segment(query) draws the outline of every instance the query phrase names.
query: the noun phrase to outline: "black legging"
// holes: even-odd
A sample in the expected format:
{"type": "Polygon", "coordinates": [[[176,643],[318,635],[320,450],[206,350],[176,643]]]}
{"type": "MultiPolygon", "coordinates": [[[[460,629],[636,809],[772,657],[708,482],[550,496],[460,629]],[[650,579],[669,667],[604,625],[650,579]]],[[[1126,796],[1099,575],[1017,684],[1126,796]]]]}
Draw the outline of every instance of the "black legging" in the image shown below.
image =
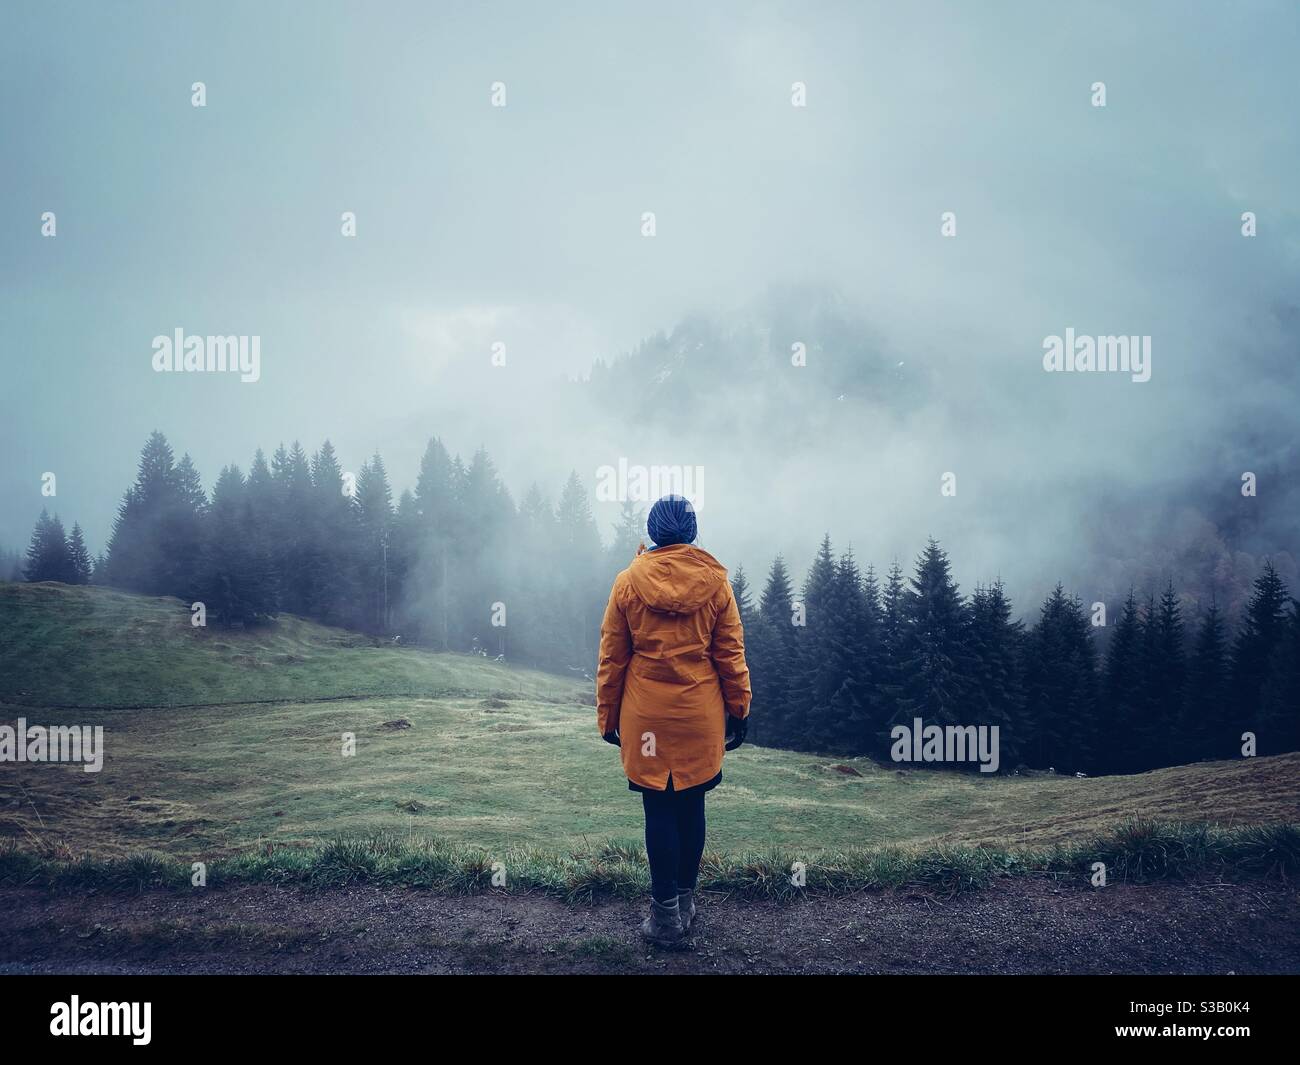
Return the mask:
{"type": "Polygon", "coordinates": [[[705,787],[696,787],[683,792],[646,790],[642,792],[645,815],[645,838],[652,883],[652,895],[657,902],[666,903],[675,899],[680,891],[695,889],[705,838],[705,787]]]}

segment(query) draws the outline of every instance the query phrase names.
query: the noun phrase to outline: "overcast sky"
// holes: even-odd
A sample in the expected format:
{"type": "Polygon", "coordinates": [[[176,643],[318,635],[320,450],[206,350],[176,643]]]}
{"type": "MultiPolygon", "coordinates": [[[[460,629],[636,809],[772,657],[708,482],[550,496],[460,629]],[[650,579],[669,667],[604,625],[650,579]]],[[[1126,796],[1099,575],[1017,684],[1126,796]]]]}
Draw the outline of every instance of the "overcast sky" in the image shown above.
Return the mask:
{"type": "Polygon", "coordinates": [[[1220,478],[1295,456],[1300,144],[1300,8],[1292,3],[848,4],[8,3],[0,11],[0,499],[0,544],[22,547],[43,504],[84,526],[93,551],[101,550],[144,439],[156,427],[193,456],[209,488],[221,466],[298,437],[310,451],[330,436],[349,470],[380,450],[398,491],[409,486],[429,434],[467,455],[485,444],[517,499],[534,479],[554,494],[572,467],[594,493],[597,466],[639,454],[609,434],[616,410],[583,421],[546,419],[549,389],[697,312],[735,323],[757,315],[770,294],[808,286],[833,292],[872,328],[888,357],[923,365],[932,390],[926,408],[871,435],[828,429],[815,469],[779,469],[779,459],[695,424],[690,457],[718,471],[704,529],[723,560],[763,567],[781,549],[801,564],[824,529],[878,563],[911,555],[929,533],[960,538],[964,581],[1010,572],[1034,590],[1085,521],[1106,521],[1103,487],[1131,499],[1220,478]],[[1042,339],[1065,332],[1153,336],[1152,381],[1044,374],[1042,339]],[[261,336],[261,380],[153,372],[152,339],[173,332],[261,336]],[[954,469],[970,509],[944,511],[937,475],[954,469]],[[40,497],[43,472],[58,474],[57,499],[40,497]],[[356,212],[357,237],[339,234],[343,211],[356,212]],[[940,236],[942,212],[956,212],[957,236],[940,236]],[[791,106],[791,83],[807,84],[807,107],[791,106]],[[1258,236],[1241,236],[1243,211],[1256,212],[1258,236]],[[507,344],[507,367],[488,363],[496,340],[507,344]],[[45,211],[57,215],[57,237],[41,236],[45,211]],[[640,235],[644,211],[656,213],[656,236],[640,235]],[[491,106],[492,83],[505,83],[506,107],[491,106]],[[1105,82],[1106,107],[1092,107],[1093,82],[1105,82]],[[191,106],[191,84],[202,81],[207,106],[191,106]]]}

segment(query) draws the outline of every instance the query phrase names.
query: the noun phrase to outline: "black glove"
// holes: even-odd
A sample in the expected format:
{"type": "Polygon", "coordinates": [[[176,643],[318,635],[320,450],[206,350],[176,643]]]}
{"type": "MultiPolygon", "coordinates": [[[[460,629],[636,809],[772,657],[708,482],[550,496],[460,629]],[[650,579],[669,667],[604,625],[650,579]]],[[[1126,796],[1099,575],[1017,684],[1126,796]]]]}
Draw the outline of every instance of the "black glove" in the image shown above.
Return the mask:
{"type": "Polygon", "coordinates": [[[621,747],[621,740],[618,730],[612,730],[602,735],[604,741],[613,745],[621,747]]]}
{"type": "Polygon", "coordinates": [[[725,734],[728,740],[725,744],[725,751],[733,751],[740,747],[745,740],[748,728],[748,718],[737,718],[727,712],[725,734]]]}

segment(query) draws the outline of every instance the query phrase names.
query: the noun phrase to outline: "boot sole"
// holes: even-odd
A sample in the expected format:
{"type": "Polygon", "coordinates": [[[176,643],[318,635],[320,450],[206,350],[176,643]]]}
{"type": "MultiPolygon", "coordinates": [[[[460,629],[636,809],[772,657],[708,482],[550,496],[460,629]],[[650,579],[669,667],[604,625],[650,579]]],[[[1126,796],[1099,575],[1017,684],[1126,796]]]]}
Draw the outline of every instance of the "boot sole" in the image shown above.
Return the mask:
{"type": "Polygon", "coordinates": [[[680,946],[685,942],[686,937],[683,934],[673,938],[659,937],[640,931],[640,935],[643,941],[658,947],[669,949],[680,946]]]}

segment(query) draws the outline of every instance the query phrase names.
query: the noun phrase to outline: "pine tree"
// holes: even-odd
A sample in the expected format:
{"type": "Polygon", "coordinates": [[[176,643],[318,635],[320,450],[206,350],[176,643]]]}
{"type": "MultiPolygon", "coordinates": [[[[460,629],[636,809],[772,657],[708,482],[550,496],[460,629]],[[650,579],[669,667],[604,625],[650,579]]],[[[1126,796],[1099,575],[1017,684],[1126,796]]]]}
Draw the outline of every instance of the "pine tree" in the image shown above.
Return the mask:
{"type": "Polygon", "coordinates": [[[753,615],[754,610],[747,577],[742,566],[738,566],[731,576],[731,583],[739,615],[743,626],[747,626],[753,615]]]}
{"type": "Polygon", "coordinates": [[[355,620],[357,595],[353,562],[356,554],[357,526],[354,499],[344,491],[343,472],[331,442],[327,439],[313,456],[311,463],[312,490],[310,507],[312,540],[309,558],[313,568],[308,581],[312,599],[306,604],[310,615],[330,624],[343,625],[355,620]]]}
{"type": "Polygon", "coordinates": [[[761,713],[756,715],[750,728],[754,743],[769,746],[783,746],[793,735],[793,714],[791,700],[789,671],[794,662],[797,650],[796,629],[792,622],[793,607],[791,582],[783,558],[778,555],[773,561],[753,624],[747,630],[747,661],[751,671],[751,687],[761,701],[761,713]]]}
{"type": "Polygon", "coordinates": [[[214,487],[208,520],[199,581],[201,600],[206,605],[208,616],[226,624],[246,626],[270,619],[276,613],[270,557],[259,547],[253,534],[254,524],[246,481],[238,467],[231,465],[223,468],[214,487]]]}
{"type": "Polygon", "coordinates": [[[1024,755],[1031,767],[1068,771],[1093,770],[1094,759],[1096,699],[1095,653],[1089,619],[1078,597],[1067,597],[1059,583],[1043,605],[1039,617],[1026,642],[1026,715],[1033,731],[1033,742],[1024,755]]]}
{"type": "Polygon", "coordinates": [[[1263,570],[1253,583],[1253,592],[1243,617],[1233,649],[1232,678],[1233,711],[1231,719],[1239,747],[1241,732],[1258,731],[1263,707],[1263,688],[1271,667],[1275,651],[1284,638],[1289,598],[1286,586],[1270,560],[1266,562],[1263,570]]]}
{"type": "Polygon", "coordinates": [[[142,450],[135,483],[127,490],[119,507],[107,550],[105,563],[95,581],[146,594],[191,596],[198,577],[203,540],[203,511],[206,501],[197,471],[188,455],[176,464],[171,447],[161,432],[153,431],[142,450]]]}
{"type": "Polygon", "coordinates": [[[356,513],[359,530],[355,568],[355,579],[363,597],[358,622],[364,631],[387,632],[389,628],[390,581],[389,558],[390,540],[394,523],[391,488],[381,456],[377,453],[362,468],[357,480],[356,513]]]}
{"type": "Polygon", "coordinates": [[[269,524],[281,608],[298,616],[310,617],[322,594],[317,585],[325,570],[317,527],[315,500],[309,458],[296,439],[288,451],[280,444],[271,462],[273,510],[269,524]]]}
{"type": "Polygon", "coordinates": [[[388,600],[389,629],[400,639],[403,635],[404,616],[403,607],[411,571],[414,563],[418,531],[418,506],[413,492],[408,489],[401,493],[394,518],[388,554],[389,591],[388,600]]]}
{"type": "Polygon", "coordinates": [[[1108,739],[1105,748],[1097,752],[1097,767],[1106,772],[1135,772],[1140,766],[1141,752],[1134,738],[1141,727],[1143,676],[1143,623],[1135,592],[1131,587],[1129,593],[1110,638],[1104,661],[1101,685],[1100,732],[1108,739]]]}
{"type": "Polygon", "coordinates": [[[910,725],[913,718],[921,718],[926,725],[970,724],[963,719],[969,679],[972,671],[966,640],[967,615],[966,608],[952,575],[949,560],[936,541],[931,539],[917,560],[915,573],[903,601],[903,636],[898,662],[903,674],[901,696],[895,708],[896,720],[910,725]]]}
{"type": "Polygon", "coordinates": [[[192,596],[201,578],[201,562],[204,540],[204,523],[207,501],[199,473],[187,452],[176,465],[172,484],[167,493],[166,502],[159,506],[159,535],[166,548],[166,561],[162,563],[159,583],[165,585],[171,594],[187,598],[192,596]]]}
{"type": "Polygon", "coordinates": [[[872,747],[883,755],[889,751],[891,743],[889,734],[892,726],[902,720],[903,714],[900,705],[903,698],[903,674],[901,666],[906,630],[905,607],[906,583],[901,564],[894,558],[886,575],[886,581],[881,597],[881,665],[878,682],[876,686],[880,712],[880,725],[872,747]]]}
{"type": "Polygon", "coordinates": [[[408,581],[403,591],[401,607],[402,627],[410,631],[414,637],[440,650],[450,650],[452,643],[451,567],[453,542],[457,535],[456,483],[452,460],[442,442],[436,437],[429,440],[422,457],[414,494],[415,505],[414,526],[408,562],[408,581]]]}
{"type": "Polygon", "coordinates": [[[1226,628],[1218,605],[1213,601],[1201,620],[1189,668],[1188,695],[1183,723],[1187,761],[1199,758],[1223,758],[1234,752],[1240,743],[1239,737],[1232,735],[1232,717],[1229,702],[1229,652],[1226,628]]]}
{"type": "Polygon", "coordinates": [[[968,644],[973,671],[969,689],[971,723],[998,726],[1000,766],[1009,770],[1017,764],[1028,741],[1023,702],[1023,644],[1025,637],[1022,622],[1011,619],[1012,607],[999,580],[990,586],[976,588],[972,596],[969,611],[968,644]]]}
{"type": "Polygon", "coordinates": [[[1159,634],[1157,608],[1154,594],[1149,594],[1139,616],[1139,684],[1135,695],[1138,711],[1126,734],[1132,751],[1133,771],[1150,769],[1157,739],[1161,695],[1159,657],[1159,634]]]}
{"type": "MultiPolygon", "coordinates": [[[[485,449],[479,448],[472,457],[460,483],[457,515],[459,535],[453,545],[453,600],[462,630],[461,646],[494,655],[507,653],[506,637],[509,627],[509,606],[501,579],[501,558],[508,552],[508,535],[514,519],[514,508],[485,449]],[[494,625],[494,605],[499,601],[507,607],[506,627],[494,625]]],[[[593,574],[599,571],[602,562],[598,533],[594,550],[584,557],[593,574]]],[[[590,584],[583,589],[587,599],[575,599],[575,606],[586,605],[589,618],[592,606],[591,589],[590,584]]]]}
{"type": "Polygon", "coordinates": [[[559,570],[567,586],[558,590],[566,640],[574,660],[568,664],[590,668],[595,661],[597,640],[604,604],[602,596],[608,593],[600,572],[601,546],[600,535],[591,511],[587,494],[576,472],[572,471],[562,491],[557,508],[557,543],[559,570]]]}
{"type": "Polygon", "coordinates": [[[107,549],[106,582],[116,587],[151,595],[167,595],[177,593],[168,565],[162,560],[171,558],[171,547],[165,543],[167,518],[177,503],[179,495],[173,452],[162,432],[154,431],[144,445],[138,466],[136,482],[123,497],[107,549]]]}
{"type": "Polygon", "coordinates": [[[26,554],[26,560],[24,566],[24,579],[29,582],[38,582],[51,579],[48,575],[49,569],[46,559],[50,538],[51,519],[47,509],[43,508],[35,524],[26,554]]]}
{"type": "Polygon", "coordinates": [[[879,608],[873,574],[864,581],[851,549],[840,558],[836,567],[832,598],[832,610],[836,623],[827,645],[830,672],[839,682],[830,698],[826,734],[827,749],[858,755],[870,750],[872,737],[881,724],[876,684],[881,654],[879,608]]]}
{"type": "Polygon", "coordinates": [[[609,550],[611,575],[618,573],[627,566],[636,553],[637,549],[646,539],[646,517],[644,509],[631,500],[624,500],[621,505],[619,521],[614,527],[613,541],[609,550]]]}
{"type": "Polygon", "coordinates": [[[842,620],[836,615],[834,597],[835,566],[829,534],[823,539],[805,580],[800,598],[804,611],[805,624],[786,668],[788,698],[787,709],[787,724],[793,731],[793,740],[800,749],[824,748],[832,731],[831,700],[845,678],[836,671],[831,648],[842,620]]]}
{"type": "Polygon", "coordinates": [[[1260,754],[1273,754],[1300,750],[1300,601],[1292,599],[1283,628],[1270,660],[1269,672],[1261,691],[1261,705],[1258,741],[1260,754]]]}
{"type": "Polygon", "coordinates": [[[83,533],[79,523],[75,523],[67,542],[67,549],[69,561],[69,583],[80,584],[90,584],[92,573],[92,564],[88,550],[86,546],[83,533]]]}
{"type": "Polygon", "coordinates": [[[244,515],[243,519],[245,544],[250,566],[263,577],[258,599],[261,610],[267,615],[273,615],[280,608],[281,590],[278,565],[277,525],[280,492],[262,448],[257,448],[245,486],[243,499],[244,515]]]}
{"type": "Polygon", "coordinates": [[[75,584],[75,570],[63,525],[57,515],[52,518],[44,508],[36,523],[27,553],[24,575],[27,582],[51,581],[75,584]]]}
{"type": "Polygon", "coordinates": [[[793,594],[791,582],[783,559],[779,554],[772,563],[764,590],[760,599],[760,610],[763,616],[772,623],[787,626],[791,624],[793,594]]]}
{"type": "Polygon", "coordinates": [[[1154,658],[1150,665],[1152,680],[1151,719],[1149,725],[1146,769],[1183,762],[1185,749],[1178,732],[1183,718],[1183,702],[1186,680],[1185,633],[1178,597],[1170,581],[1156,608],[1153,623],[1153,640],[1154,658]]]}
{"type": "Polygon", "coordinates": [[[549,668],[556,668],[571,662],[574,657],[566,641],[566,631],[559,613],[562,580],[559,575],[560,553],[555,512],[537,485],[533,483],[522,501],[516,523],[516,534],[522,547],[516,554],[516,572],[519,590],[514,596],[519,600],[510,613],[511,643],[519,660],[549,668]]]}

